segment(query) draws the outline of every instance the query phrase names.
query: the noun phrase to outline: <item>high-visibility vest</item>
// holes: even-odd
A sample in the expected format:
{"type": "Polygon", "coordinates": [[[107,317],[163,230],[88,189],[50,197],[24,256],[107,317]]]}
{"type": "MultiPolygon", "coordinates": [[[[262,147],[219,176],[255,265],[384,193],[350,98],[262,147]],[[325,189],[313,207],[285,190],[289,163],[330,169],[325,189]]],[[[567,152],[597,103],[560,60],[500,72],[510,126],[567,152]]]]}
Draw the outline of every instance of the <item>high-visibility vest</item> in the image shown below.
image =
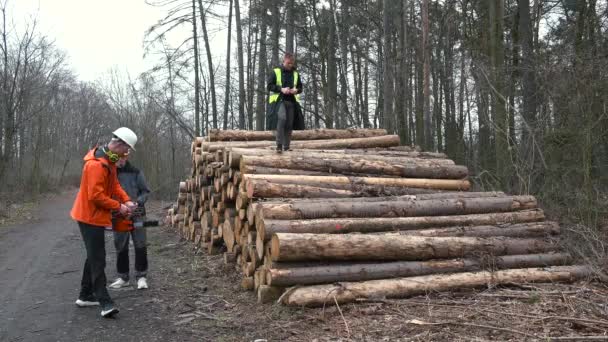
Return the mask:
{"type": "MultiPolygon", "coordinates": [[[[274,72],[276,77],[276,84],[280,87],[282,87],[282,73],[280,68],[274,68],[274,72]]],[[[269,99],[269,103],[271,104],[277,101],[280,95],[280,93],[276,93],[271,91],[270,94],[269,99]]],[[[298,72],[294,70],[293,72],[294,74],[294,79],[293,86],[297,88],[297,84],[299,77],[299,76],[298,72]]],[[[295,98],[298,103],[300,102],[300,98],[299,94],[294,94],[295,98]]]]}

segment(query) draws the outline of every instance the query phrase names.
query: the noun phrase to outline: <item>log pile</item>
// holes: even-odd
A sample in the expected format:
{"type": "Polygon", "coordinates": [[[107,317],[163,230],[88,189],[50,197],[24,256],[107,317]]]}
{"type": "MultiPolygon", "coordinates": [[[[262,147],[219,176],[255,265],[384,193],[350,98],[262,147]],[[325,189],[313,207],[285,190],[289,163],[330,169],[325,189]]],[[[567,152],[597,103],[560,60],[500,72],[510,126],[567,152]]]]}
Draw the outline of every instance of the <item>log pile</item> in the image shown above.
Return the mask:
{"type": "Polygon", "coordinates": [[[256,291],[259,303],[277,300],[284,304],[313,306],[336,302],[343,303],[363,299],[404,297],[428,292],[480,287],[491,283],[567,281],[586,276],[589,272],[585,266],[568,266],[572,261],[567,253],[560,253],[556,238],[559,234],[559,224],[547,221],[534,196],[512,196],[499,192],[469,192],[468,170],[439,153],[423,152],[414,147],[400,146],[398,137],[377,129],[343,130],[324,129],[294,132],[292,150],[278,155],[274,150],[274,132],[212,130],[207,137],[195,139],[192,145],[192,166],[190,178],[180,183],[177,203],[169,210],[167,221],[179,234],[210,254],[223,253],[224,262],[243,274],[241,288],[256,291]]]}

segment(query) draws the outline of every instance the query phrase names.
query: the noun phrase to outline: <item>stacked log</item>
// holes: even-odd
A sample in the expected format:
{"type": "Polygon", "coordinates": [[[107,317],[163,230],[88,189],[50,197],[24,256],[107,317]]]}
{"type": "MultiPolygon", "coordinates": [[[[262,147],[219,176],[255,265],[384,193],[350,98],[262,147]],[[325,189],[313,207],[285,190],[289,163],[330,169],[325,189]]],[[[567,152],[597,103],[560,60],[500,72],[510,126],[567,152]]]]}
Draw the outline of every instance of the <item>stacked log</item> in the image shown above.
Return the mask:
{"type": "Polygon", "coordinates": [[[534,196],[512,196],[499,192],[469,192],[468,168],[456,164],[441,153],[424,152],[415,147],[400,146],[398,137],[389,135],[383,130],[315,130],[294,132],[293,150],[278,154],[273,150],[274,132],[232,131],[211,130],[207,137],[195,139],[192,145],[192,177],[180,183],[177,203],[169,210],[167,222],[184,238],[193,241],[197,247],[211,254],[223,253],[223,261],[242,273],[241,288],[256,291],[259,303],[279,299],[283,304],[313,306],[336,301],[342,303],[381,296],[403,297],[428,291],[479,287],[489,282],[502,283],[513,281],[565,281],[585,276],[589,272],[582,266],[570,266],[571,256],[560,252],[555,239],[559,234],[559,224],[546,220],[534,196]]]}

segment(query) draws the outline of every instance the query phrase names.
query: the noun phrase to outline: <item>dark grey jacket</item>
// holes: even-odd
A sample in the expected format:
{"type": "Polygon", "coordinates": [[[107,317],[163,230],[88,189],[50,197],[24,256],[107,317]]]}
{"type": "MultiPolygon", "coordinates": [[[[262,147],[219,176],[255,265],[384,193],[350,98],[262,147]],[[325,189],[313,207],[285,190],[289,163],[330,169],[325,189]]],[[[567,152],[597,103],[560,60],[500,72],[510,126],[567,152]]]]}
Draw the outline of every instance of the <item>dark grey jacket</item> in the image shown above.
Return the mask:
{"type": "Polygon", "coordinates": [[[145,180],[143,172],[137,168],[133,166],[127,161],[125,166],[117,169],[118,173],[118,179],[123,189],[129,196],[132,201],[134,201],[143,206],[147,200],[150,190],[145,180]]]}

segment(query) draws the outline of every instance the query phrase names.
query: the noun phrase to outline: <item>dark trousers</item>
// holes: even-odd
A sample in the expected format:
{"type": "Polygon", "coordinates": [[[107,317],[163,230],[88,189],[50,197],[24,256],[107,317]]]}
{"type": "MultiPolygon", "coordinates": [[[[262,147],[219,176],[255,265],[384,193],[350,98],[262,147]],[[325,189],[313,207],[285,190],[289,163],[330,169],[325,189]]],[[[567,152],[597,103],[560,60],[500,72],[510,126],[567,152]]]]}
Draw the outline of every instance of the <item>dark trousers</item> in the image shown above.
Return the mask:
{"type": "Polygon", "coordinates": [[[118,275],[125,281],[129,280],[129,241],[132,237],[135,253],[135,274],[136,278],[145,277],[148,269],[148,264],[146,242],[146,228],[137,228],[129,232],[114,232],[114,242],[117,253],[117,261],[116,263],[118,275]]]}
{"type": "Polygon", "coordinates": [[[296,106],[296,103],[291,101],[282,101],[279,107],[277,115],[277,130],[276,139],[277,147],[281,147],[285,150],[289,149],[290,147],[291,138],[293,129],[296,106]]]}
{"type": "Polygon", "coordinates": [[[113,303],[107,290],[106,285],[105,264],[106,266],[105,241],[105,231],[104,227],[96,226],[78,222],[81,234],[85,245],[87,257],[84,266],[81,284],[80,298],[84,299],[94,295],[101,305],[113,303]]]}

